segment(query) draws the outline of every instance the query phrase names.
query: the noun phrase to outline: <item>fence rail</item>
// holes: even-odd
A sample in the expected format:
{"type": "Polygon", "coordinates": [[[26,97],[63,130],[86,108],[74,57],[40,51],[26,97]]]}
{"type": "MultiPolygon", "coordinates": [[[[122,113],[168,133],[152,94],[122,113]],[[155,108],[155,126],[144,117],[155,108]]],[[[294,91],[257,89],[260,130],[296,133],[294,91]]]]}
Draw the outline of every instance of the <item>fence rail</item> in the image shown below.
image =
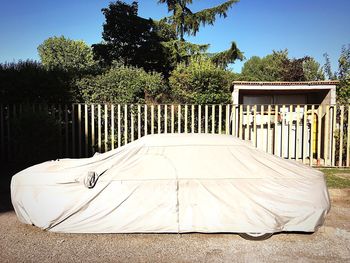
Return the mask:
{"type": "Polygon", "coordinates": [[[258,148],[269,153],[288,159],[293,159],[312,166],[329,166],[350,167],[350,134],[349,130],[350,116],[350,105],[344,105],[132,105],[90,104],[50,105],[0,105],[0,140],[1,160],[10,160],[15,157],[17,127],[15,122],[30,112],[35,114],[41,112],[58,123],[58,136],[56,141],[59,146],[58,157],[90,157],[96,152],[103,152],[117,148],[148,134],[165,133],[199,133],[230,134],[245,140],[249,140],[258,148]]]}

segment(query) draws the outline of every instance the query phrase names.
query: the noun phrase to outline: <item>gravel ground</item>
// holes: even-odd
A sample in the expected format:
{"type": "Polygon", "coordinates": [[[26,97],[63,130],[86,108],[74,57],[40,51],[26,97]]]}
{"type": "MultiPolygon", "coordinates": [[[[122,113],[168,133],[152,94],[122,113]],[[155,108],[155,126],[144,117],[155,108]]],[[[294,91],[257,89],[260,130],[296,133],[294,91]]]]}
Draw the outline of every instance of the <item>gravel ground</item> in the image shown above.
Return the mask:
{"type": "Polygon", "coordinates": [[[35,227],[22,224],[18,221],[14,212],[10,211],[0,213],[0,262],[171,262],[275,262],[287,261],[292,262],[350,262],[350,200],[333,202],[331,211],[326,220],[325,225],[313,234],[303,234],[299,233],[287,234],[277,234],[265,241],[247,241],[234,234],[108,234],[60,234],[43,231],[35,227]]]}

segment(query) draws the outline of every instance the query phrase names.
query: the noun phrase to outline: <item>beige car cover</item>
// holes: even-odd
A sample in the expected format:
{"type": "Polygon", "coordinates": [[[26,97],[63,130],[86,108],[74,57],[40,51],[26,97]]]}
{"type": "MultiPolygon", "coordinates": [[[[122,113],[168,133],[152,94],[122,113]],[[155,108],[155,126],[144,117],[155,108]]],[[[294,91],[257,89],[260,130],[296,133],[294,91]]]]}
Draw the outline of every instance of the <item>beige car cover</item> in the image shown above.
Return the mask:
{"type": "Polygon", "coordinates": [[[83,233],[124,233],[147,232],[167,233],[200,232],[273,233],[283,231],[302,231],[313,232],[324,222],[324,218],[330,207],[329,197],[323,173],[304,165],[268,154],[253,147],[249,143],[229,135],[187,134],[165,134],[163,135],[149,135],[120,148],[85,159],[65,159],[50,161],[30,167],[13,176],[11,184],[12,201],[16,214],[21,222],[56,232],[83,233]]]}

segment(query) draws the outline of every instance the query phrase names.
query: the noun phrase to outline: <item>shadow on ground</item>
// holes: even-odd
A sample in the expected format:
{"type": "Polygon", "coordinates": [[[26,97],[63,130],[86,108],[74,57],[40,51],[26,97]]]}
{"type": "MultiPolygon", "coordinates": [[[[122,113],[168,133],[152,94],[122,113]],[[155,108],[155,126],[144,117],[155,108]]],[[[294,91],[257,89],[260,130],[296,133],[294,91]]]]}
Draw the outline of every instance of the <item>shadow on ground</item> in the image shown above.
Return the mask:
{"type": "Polygon", "coordinates": [[[7,163],[5,163],[5,164],[1,162],[0,165],[0,213],[9,211],[13,210],[13,208],[11,203],[10,184],[12,176],[18,171],[13,166],[7,163]]]}

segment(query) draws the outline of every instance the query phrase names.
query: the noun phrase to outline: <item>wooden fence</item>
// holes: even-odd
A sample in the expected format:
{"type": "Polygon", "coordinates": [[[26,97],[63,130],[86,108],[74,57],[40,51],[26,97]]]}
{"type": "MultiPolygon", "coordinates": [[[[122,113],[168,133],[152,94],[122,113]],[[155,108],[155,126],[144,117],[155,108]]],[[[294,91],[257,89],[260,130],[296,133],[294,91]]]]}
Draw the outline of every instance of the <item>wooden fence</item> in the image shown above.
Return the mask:
{"type": "Polygon", "coordinates": [[[59,145],[57,157],[90,157],[96,152],[104,152],[119,147],[148,134],[167,133],[199,133],[230,134],[239,138],[252,141],[253,145],[265,151],[289,159],[293,159],[314,166],[329,166],[350,167],[350,133],[348,127],[350,120],[350,106],[340,105],[121,105],[99,104],[72,104],[68,105],[0,105],[0,140],[1,160],[11,160],[15,154],[18,120],[22,120],[26,115],[34,116],[40,112],[45,113],[47,117],[56,120],[58,127],[57,144],[59,145]]]}

